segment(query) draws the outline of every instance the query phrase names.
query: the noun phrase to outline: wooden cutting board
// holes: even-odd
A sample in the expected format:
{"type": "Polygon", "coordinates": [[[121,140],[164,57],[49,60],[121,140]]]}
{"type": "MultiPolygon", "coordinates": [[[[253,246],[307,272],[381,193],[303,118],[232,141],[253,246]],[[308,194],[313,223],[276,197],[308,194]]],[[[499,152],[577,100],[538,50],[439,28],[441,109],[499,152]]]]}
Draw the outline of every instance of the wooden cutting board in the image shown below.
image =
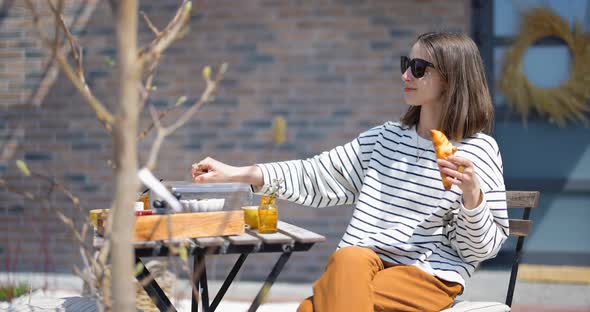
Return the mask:
{"type": "MultiPolygon", "coordinates": [[[[138,216],[135,220],[133,241],[164,240],[182,238],[193,238],[219,236],[239,235],[245,233],[244,214],[242,210],[233,210],[229,211],[209,212],[184,213],[161,215],[138,216]]],[[[106,214],[100,218],[98,232],[100,233],[106,222],[106,214]]]]}

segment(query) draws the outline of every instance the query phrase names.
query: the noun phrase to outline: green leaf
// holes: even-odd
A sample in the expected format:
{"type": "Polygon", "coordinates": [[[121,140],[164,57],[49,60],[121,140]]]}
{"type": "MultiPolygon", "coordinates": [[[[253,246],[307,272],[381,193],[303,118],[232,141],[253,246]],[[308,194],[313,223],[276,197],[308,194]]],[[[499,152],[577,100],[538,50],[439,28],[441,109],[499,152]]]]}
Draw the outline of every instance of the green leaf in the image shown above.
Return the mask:
{"type": "Polygon", "coordinates": [[[139,276],[142,272],[144,268],[144,266],[142,262],[138,262],[136,265],[135,270],[135,276],[139,276]]]}
{"type": "Polygon", "coordinates": [[[181,246],[179,249],[179,255],[182,260],[186,262],[188,259],[188,252],[186,247],[185,246],[181,246]]]}
{"type": "Polygon", "coordinates": [[[26,176],[30,176],[31,174],[31,173],[26,163],[22,160],[17,160],[16,163],[16,165],[21,172],[26,176]]]}
{"type": "Polygon", "coordinates": [[[179,106],[185,103],[187,99],[187,97],[186,96],[182,96],[178,98],[176,104],[175,102],[175,106],[179,106]]]}
{"type": "Polygon", "coordinates": [[[274,119],[273,124],[273,138],[274,144],[279,145],[280,145],[285,142],[286,138],[287,124],[285,118],[281,116],[278,116],[274,119]]]}
{"type": "Polygon", "coordinates": [[[185,5],[184,9],[188,12],[190,12],[192,8],[192,2],[190,1],[188,1],[185,5]]]}
{"type": "Polygon", "coordinates": [[[228,63],[223,63],[220,68],[220,72],[222,75],[225,74],[228,68],[228,63]]]}
{"type": "Polygon", "coordinates": [[[206,66],[207,67],[203,68],[203,72],[202,70],[203,77],[207,80],[210,80],[211,71],[211,67],[210,66],[206,66]]]}
{"type": "Polygon", "coordinates": [[[110,57],[106,57],[105,60],[105,64],[110,67],[114,67],[116,63],[114,59],[110,57]]]}

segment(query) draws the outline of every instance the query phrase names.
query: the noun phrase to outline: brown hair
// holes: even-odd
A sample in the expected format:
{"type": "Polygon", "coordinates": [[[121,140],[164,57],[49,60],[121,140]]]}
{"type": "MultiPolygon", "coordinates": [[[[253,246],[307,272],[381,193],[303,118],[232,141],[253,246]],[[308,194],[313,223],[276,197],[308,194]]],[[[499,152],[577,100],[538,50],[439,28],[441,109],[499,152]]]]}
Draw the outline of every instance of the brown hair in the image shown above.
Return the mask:
{"type": "MultiPolygon", "coordinates": [[[[471,136],[478,132],[490,133],[493,125],[494,111],[488,87],[483,64],[478,48],[471,38],[464,34],[444,33],[433,33],[421,34],[415,42],[422,46],[432,58],[436,68],[441,74],[446,86],[443,96],[443,105],[439,122],[439,129],[453,140],[458,141],[471,136]]],[[[401,120],[402,124],[409,126],[417,126],[419,121],[421,106],[411,106],[401,120]]]]}

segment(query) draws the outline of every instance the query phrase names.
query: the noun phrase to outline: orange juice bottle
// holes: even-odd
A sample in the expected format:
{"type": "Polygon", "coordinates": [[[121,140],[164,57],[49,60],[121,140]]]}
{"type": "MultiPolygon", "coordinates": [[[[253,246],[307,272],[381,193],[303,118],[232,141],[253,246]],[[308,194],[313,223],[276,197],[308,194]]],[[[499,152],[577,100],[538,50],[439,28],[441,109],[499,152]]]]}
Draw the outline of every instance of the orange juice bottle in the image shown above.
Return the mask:
{"type": "Polygon", "coordinates": [[[149,195],[146,191],[145,193],[139,193],[137,197],[138,197],[136,201],[138,202],[142,202],[143,204],[143,210],[150,210],[149,203],[149,195]]]}
{"type": "Polygon", "coordinates": [[[264,234],[273,233],[277,233],[278,212],[278,208],[276,204],[276,196],[272,195],[261,196],[261,201],[258,210],[258,232],[264,234]]]}

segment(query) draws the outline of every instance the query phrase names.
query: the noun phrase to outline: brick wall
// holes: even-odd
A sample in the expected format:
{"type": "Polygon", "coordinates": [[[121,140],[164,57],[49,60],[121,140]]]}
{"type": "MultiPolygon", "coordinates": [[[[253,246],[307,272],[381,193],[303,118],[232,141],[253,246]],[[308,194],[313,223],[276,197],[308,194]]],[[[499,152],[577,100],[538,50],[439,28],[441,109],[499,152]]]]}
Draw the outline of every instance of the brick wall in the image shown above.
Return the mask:
{"type": "MultiPolygon", "coordinates": [[[[32,26],[32,18],[25,1],[0,0],[0,90],[1,98],[0,103],[1,107],[30,104],[38,91],[44,93],[55,75],[54,71],[50,70],[49,57],[44,51],[43,45],[36,35],[36,31],[32,26]],[[43,81],[47,82],[42,86],[43,81]]],[[[75,32],[85,26],[88,20],[88,14],[94,10],[96,0],[65,0],[64,5],[64,20],[71,28],[75,32]]],[[[42,25],[48,36],[53,36],[52,19],[46,18],[53,15],[45,1],[36,1],[31,2],[38,4],[38,14],[45,18],[41,19],[42,25]]]]}
{"type": "MultiPolygon", "coordinates": [[[[199,76],[203,67],[228,62],[230,67],[216,100],[166,141],[160,156],[156,174],[168,180],[188,180],[190,165],[208,155],[235,165],[309,157],[355,138],[358,133],[385,121],[397,119],[404,110],[398,61],[399,55],[406,54],[418,33],[434,30],[467,31],[470,16],[469,1],[397,1],[383,0],[361,1],[339,0],[305,1],[254,0],[244,1],[204,1],[202,11],[194,14],[190,24],[190,32],[167,51],[156,74],[156,89],[151,100],[160,109],[174,104],[179,96],[186,95],[190,102],[198,97],[204,86],[199,76]],[[288,126],[287,142],[279,147],[271,145],[271,120],[280,115],[286,118],[288,126]]],[[[13,129],[23,129],[17,151],[11,159],[0,162],[0,175],[21,189],[36,190],[42,186],[22,177],[14,167],[14,159],[25,159],[32,170],[53,174],[80,196],[85,209],[108,206],[112,192],[112,174],[106,163],[112,157],[112,143],[80,96],[61,74],[49,90],[40,107],[32,106],[23,94],[30,94],[35,85],[22,83],[22,76],[38,75],[35,68],[21,67],[19,77],[5,74],[14,54],[43,58],[43,52],[35,45],[10,46],[6,43],[18,40],[34,42],[29,31],[15,32],[7,30],[8,25],[26,20],[17,5],[7,6],[0,0],[0,31],[2,35],[0,48],[0,128],[4,142],[13,129]]],[[[1,270],[71,271],[72,265],[81,262],[63,224],[36,203],[26,202],[8,192],[0,192],[0,256],[1,270]]],[[[280,202],[281,218],[325,235],[328,241],[303,255],[295,254],[280,277],[282,281],[311,282],[320,274],[328,256],[335,248],[351,216],[351,206],[316,209],[280,202]]],[[[85,49],[87,80],[99,98],[114,110],[116,102],[116,68],[106,65],[105,58],[115,58],[114,31],[110,9],[104,0],[98,6],[84,29],[78,33],[85,49]]],[[[178,1],[142,1],[142,7],[157,27],[163,27],[175,11],[178,1]]],[[[249,258],[240,279],[262,279],[278,255],[257,255],[249,258]]],[[[209,275],[222,276],[229,260],[216,257],[209,275]]],[[[53,196],[54,206],[65,208],[68,214],[79,216],[61,196],[53,196]]],[[[140,144],[140,161],[145,162],[153,136],[140,144]]],[[[139,37],[142,44],[148,42],[153,35],[142,22],[139,37]]],[[[148,123],[148,115],[144,111],[142,128],[148,123]]]]}

